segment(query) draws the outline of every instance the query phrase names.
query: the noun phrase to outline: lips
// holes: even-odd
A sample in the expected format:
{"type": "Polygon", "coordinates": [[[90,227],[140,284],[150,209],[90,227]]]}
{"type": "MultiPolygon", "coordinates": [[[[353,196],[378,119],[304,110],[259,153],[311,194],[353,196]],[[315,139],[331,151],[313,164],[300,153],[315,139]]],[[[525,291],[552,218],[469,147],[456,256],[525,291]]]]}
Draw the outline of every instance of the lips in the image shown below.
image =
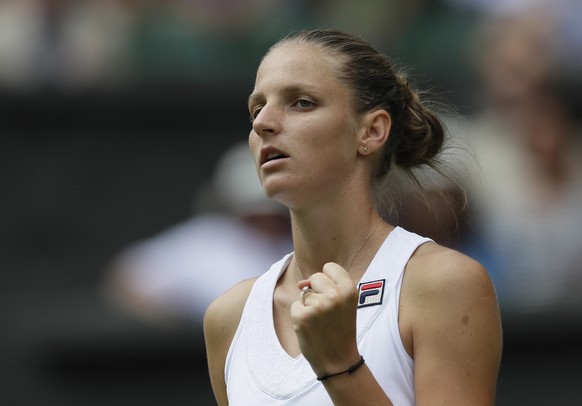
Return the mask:
{"type": "Polygon", "coordinates": [[[290,157],[282,151],[276,148],[272,147],[264,147],[261,151],[260,160],[260,164],[262,165],[268,162],[269,162],[285,158],[286,158],[290,157]]]}

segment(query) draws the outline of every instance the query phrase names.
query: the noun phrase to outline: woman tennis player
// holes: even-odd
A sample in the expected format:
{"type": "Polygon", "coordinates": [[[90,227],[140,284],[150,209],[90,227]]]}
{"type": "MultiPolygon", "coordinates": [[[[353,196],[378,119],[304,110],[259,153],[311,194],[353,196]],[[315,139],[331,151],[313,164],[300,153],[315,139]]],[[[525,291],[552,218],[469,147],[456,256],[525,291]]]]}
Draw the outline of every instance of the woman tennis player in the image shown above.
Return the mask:
{"type": "Polygon", "coordinates": [[[359,38],[338,31],[318,30],[292,34],[274,45],[261,61],[249,105],[252,121],[249,143],[265,193],[290,208],[294,250],[257,279],[241,282],[215,301],[207,310],[204,324],[211,381],[218,405],[493,405],[501,351],[501,325],[495,293],[485,268],[464,255],[385,222],[379,214],[387,174],[393,165],[405,170],[433,166],[444,142],[445,131],[438,117],[421,102],[418,95],[384,55],[359,38]]]}

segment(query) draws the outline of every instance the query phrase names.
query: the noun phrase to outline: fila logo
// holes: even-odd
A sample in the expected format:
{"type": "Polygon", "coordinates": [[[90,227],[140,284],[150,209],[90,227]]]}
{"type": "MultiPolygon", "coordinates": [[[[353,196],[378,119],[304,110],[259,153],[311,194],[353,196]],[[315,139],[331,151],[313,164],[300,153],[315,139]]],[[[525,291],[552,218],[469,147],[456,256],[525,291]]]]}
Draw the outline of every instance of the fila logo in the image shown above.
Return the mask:
{"type": "Polygon", "coordinates": [[[383,300],[384,289],[385,283],[385,279],[378,280],[369,282],[364,282],[359,284],[359,293],[358,308],[359,308],[377,305],[381,305],[383,300]]]}

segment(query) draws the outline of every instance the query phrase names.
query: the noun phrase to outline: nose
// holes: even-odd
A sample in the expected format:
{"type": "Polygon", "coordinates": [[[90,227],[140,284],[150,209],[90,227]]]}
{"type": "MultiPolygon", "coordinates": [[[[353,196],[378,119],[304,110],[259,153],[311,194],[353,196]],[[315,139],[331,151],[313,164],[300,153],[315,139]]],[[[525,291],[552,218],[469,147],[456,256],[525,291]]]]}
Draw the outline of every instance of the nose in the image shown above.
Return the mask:
{"type": "Polygon", "coordinates": [[[272,135],[277,133],[280,131],[281,121],[281,111],[275,106],[269,105],[265,105],[259,112],[254,119],[252,126],[254,131],[260,136],[272,135]]]}

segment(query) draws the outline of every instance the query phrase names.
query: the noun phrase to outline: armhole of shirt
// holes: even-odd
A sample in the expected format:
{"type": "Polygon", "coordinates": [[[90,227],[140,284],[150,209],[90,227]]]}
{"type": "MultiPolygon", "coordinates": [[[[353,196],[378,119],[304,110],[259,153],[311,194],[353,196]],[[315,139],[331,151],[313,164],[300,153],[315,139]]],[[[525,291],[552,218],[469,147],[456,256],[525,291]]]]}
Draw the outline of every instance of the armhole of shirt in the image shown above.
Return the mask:
{"type": "Polygon", "coordinates": [[[396,312],[395,313],[395,330],[394,334],[396,334],[395,341],[397,344],[399,351],[401,351],[404,356],[410,367],[414,367],[414,360],[408,352],[404,344],[400,327],[400,305],[403,282],[404,276],[407,270],[408,263],[412,257],[420,247],[429,242],[434,242],[430,239],[423,239],[414,250],[406,262],[402,271],[397,279],[396,284],[394,291],[396,296],[394,302],[392,311],[396,312]]]}

